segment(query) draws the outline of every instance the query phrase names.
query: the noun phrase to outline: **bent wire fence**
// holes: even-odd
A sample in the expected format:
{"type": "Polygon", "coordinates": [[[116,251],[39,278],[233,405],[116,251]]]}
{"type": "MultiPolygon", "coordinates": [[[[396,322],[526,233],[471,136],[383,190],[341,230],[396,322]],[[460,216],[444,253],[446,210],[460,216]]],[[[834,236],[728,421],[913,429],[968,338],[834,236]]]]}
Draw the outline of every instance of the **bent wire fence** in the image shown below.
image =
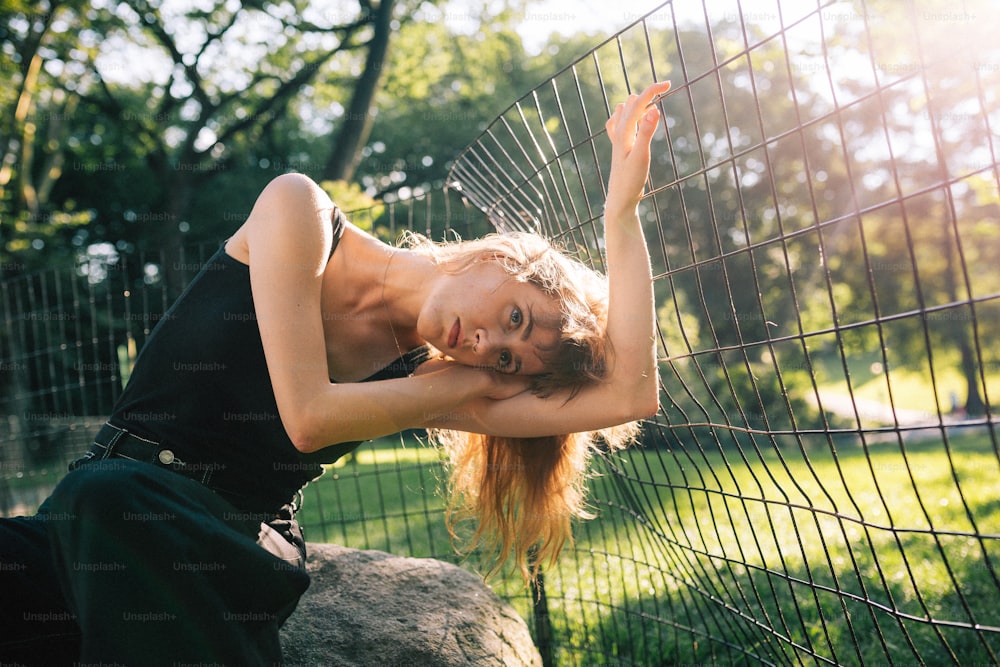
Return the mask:
{"type": "Polygon", "coordinates": [[[1000,654],[1000,615],[991,601],[999,591],[998,450],[991,397],[1000,389],[995,343],[1000,322],[1000,204],[997,153],[1000,148],[1000,52],[979,24],[997,17],[985,4],[883,3],[704,3],[696,15],[681,16],[681,3],[666,3],[509,107],[455,163],[451,183],[499,229],[528,229],[554,237],[600,266],[599,221],[609,159],[602,128],[614,102],[654,80],[672,79],[675,93],[660,104],[665,117],[656,140],[648,194],[640,208],[653,259],[659,323],[661,413],[648,427],[645,451],[607,458],[598,496],[604,519],[588,527],[570,571],[593,573],[593,587],[569,585],[576,577],[555,573],[556,589],[583,606],[606,575],[629,592],[598,612],[631,626],[613,655],[654,662],[996,663],[1000,654]]]}
{"type": "MultiPolygon", "coordinates": [[[[663,101],[647,195],[639,207],[653,260],[662,392],[660,414],[645,425],[641,446],[598,459],[590,497],[599,518],[578,525],[576,542],[556,568],[545,573],[544,596],[531,595],[513,578],[496,581],[497,589],[529,618],[547,664],[996,664],[1000,659],[1000,486],[1000,455],[993,402],[1000,388],[1000,160],[1000,44],[990,33],[998,12],[989,2],[740,2],[663,3],[508,107],[454,163],[446,193],[369,212],[377,228],[412,227],[436,237],[454,229],[467,238],[489,230],[528,229],[551,237],[583,260],[603,269],[600,222],[609,151],[602,127],[614,101],[656,79],[671,79],[675,92],[663,101]]],[[[3,447],[3,501],[8,512],[31,507],[65,463],[93,435],[89,415],[103,415],[127,376],[128,364],[172,296],[156,271],[195,269],[205,254],[180,258],[84,255],[72,270],[53,269],[0,282],[5,329],[0,358],[8,430],[3,447]]],[[[302,515],[310,539],[455,560],[443,526],[437,455],[407,439],[375,443],[309,487],[302,515]]]]}

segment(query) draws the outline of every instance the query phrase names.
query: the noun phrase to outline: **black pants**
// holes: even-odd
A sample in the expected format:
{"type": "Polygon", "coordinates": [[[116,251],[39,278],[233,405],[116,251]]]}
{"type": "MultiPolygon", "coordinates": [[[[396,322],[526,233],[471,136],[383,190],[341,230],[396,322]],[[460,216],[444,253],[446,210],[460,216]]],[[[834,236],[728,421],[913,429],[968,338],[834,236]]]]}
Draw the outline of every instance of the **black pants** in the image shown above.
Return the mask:
{"type": "Polygon", "coordinates": [[[259,516],[250,516],[194,480],[147,463],[113,458],[80,466],[63,479],[35,516],[0,520],[0,663],[51,665],[71,664],[168,665],[191,663],[234,665],[275,665],[281,660],[278,630],[310,583],[304,568],[304,545],[262,528],[259,516]]]}

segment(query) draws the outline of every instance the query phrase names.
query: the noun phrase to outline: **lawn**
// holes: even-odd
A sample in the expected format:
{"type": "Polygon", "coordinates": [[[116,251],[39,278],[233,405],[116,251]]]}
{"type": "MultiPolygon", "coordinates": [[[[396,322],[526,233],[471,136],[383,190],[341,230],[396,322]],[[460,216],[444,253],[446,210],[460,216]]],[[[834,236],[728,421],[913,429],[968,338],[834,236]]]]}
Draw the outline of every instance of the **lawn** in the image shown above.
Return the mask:
{"type": "MultiPolygon", "coordinates": [[[[988,437],[976,435],[950,439],[950,455],[940,441],[900,446],[880,445],[866,452],[858,446],[806,453],[773,449],[745,460],[734,451],[631,450],[613,461],[592,482],[592,500],[601,517],[578,527],[576,543],[546,580],[555,659],[559,665],[798,662],[880,663],[992,664],[1000,653],[1000,613],[994,603],[1000,593],[1000,506],[996,485],[1000,461],[988,437]]],[[[436,451],[398,438],[376,442],[308,488],[301,517],[310,540],[455,560],[444,526],[436,451]]],[[[516,577],[507,575],[490,582],[530,620],[530,596],[516,577]]]]}
{"type": "Polygon", "coordinates": [[[397,437],[383,439],[366,445],[328,469],[324,476],[305,489],[303,507],[298,516],[307,533],[307,540],[317,542],[332,542],[355,548],[374,549],[422,557],[449,558],[452,551],[443,518],[444,498],[438,493],[442,472],[437,451],[412,439],[403,440],[397,437]]]}
{"type": "MultiPolygon", "coordinates": [[[[960,370],[960,365],[955,355],[940,354],[935,358],[933,382],[931,380],[930,365],[918,366],[904,364],[903,360],[888,369],[884,368],[880,351],[852,352],[846,360],[851,380],[850,392],[844,377],[843,366],[839,356],[834,354],[817,355],[817,379],[821,396],[849,396],[852,390],[855,399],[893,405],[898,409],[924,413],[931,416],[952,411],[952,401],[964,402],[967,390],[966,381],[960,370]]],[[[995,363],[986,363],[979,393],[989,397],[1000,395],[1000,367],[995,363]]]]}

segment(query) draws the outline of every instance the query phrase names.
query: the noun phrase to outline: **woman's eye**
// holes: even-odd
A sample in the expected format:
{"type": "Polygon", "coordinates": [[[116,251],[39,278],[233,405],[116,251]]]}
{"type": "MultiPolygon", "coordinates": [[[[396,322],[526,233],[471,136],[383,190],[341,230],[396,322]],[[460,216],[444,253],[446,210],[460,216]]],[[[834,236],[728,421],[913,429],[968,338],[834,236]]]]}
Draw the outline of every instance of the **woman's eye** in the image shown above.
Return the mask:
{"type": "Polygon", "coordinates": [[[510,351],[504,349],[500,354],[498,359],[499,365],[501,369],[508,367],[512,361],[512,357],[510,351]]]}
{"type": "Polygon", "coordinates": [[[521,324],[522,318],[522,314],[519,308],[515,307],[512,311],[511,316],[511,323],[516,326],[521,324]]]}

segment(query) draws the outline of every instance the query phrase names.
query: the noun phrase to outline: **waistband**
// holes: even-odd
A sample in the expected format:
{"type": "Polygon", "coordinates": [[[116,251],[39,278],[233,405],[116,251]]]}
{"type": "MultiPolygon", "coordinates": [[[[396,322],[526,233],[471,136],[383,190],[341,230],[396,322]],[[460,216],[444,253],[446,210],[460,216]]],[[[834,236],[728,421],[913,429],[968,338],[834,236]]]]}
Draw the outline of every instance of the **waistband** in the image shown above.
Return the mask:
{"type": "Polygon", "coordinates": [[[240,509],[266,522],[276,518],[293,519],[300,503],[291,502],[272,511],[262,511],[237,494],[213,485],[213,477],[227,468],[225,463],[186,462],[178,458],[170,448],[159,443],[131,432],[124,428],[106,422],[97,433],[91,446],[84,456],[70,464],[70,471],[90,462],[113,458],[122,458],[149,464],[166,469],[198,482],[220,495],[240,509]]]}

